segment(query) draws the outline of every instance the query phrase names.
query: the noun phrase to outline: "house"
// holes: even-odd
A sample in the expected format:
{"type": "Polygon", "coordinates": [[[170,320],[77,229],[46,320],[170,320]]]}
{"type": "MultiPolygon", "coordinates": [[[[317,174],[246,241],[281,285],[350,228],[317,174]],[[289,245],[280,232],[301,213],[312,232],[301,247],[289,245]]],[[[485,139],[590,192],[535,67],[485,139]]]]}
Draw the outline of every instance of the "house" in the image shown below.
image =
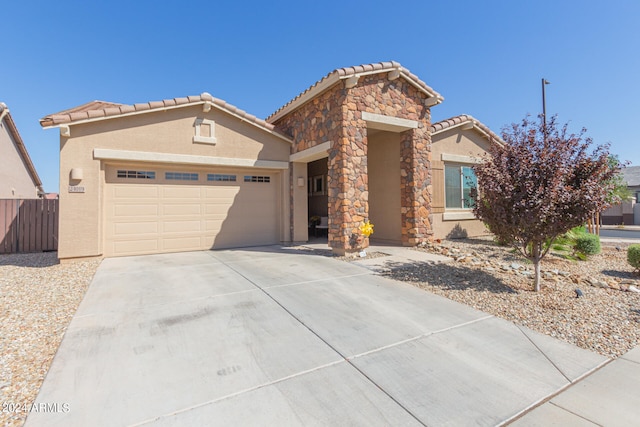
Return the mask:
{"type": "Polygon", "coordinates": [[[627,186],[632,196],[631,200],[625,201],[617,205],[610,207],[601,214],[601,218],[603,225],[640,225],[640,166],[627,167],[622,169],[622,173],[623,179],[627,186]]]}
{"type": "Polygon", "coordinates": [[[432,125],[430,109],[443,101],[442,96],[397,62],[384,62],[334,70],[264,120],[207,94],[131,105],[95,101],[41,118],[43,128],[60,128],[60,220],[59,257],[117,256],[308,241],[310,216],[328,216],[328,244],[338,255],[356,252],[370,243],[358,230],[365,219],[375,224],[375,240],[411,246],[438,237],[485,234],[484,226],[472,217],[467,197],[474,180],[470,168],[498,137],[471,116],[460,116],[432,125]]]}
{"type": "Polygon", "coordinates": [[[6,104],[0,102],[0,199],[32,199],[40,197],[44,193],[41,182],[12,117],[9,109],[6,104]]]}

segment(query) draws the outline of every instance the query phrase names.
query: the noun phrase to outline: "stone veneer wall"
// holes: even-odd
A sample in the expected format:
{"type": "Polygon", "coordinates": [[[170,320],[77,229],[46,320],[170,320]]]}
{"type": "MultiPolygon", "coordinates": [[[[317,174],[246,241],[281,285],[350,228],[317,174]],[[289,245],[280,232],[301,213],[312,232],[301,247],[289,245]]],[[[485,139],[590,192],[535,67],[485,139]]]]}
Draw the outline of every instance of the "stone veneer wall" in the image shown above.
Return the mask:
{"type": "Polygon", "coordinates": [[[423,104],[426,96],[404,79],[388,80],[387,73],[362,76],[355,87],[348,89],[341,82],[274,124],[292,137],[294,141],[292,154],[331,140],[328,162],[329,244],[335,252],[342,253],[357,251],[368,246],[369,240],[360,235],[359,227],[368,217],[367,123],[362,119],[362,111],[417,121],[418,128],[403,132],[401,147],[401,189],[402,240],[404,245],[415,245],[428,239],[432,234],[429,216],[431,183],[430,170],[430,109],[423,104]]]}

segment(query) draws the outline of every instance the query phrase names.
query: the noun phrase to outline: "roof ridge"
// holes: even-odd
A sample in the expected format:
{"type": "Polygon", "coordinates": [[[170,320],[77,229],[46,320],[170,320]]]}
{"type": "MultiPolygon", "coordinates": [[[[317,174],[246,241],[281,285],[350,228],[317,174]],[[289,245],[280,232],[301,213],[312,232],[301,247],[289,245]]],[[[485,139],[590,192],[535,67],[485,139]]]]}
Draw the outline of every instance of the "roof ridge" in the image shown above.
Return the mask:
{"type": "Polygon", "coordinates": [[[115,117],[127,114],[158,110],[166,108],[200,104],[209,102],[231,114],[235,115],[248,122],[259,126],[270,132],[274,132],[290,141],[290,138],[277,130],[274,125],[249,113],[206,92],[199,95],[166,99],[158,101],[150,101],[141,103],[129,104],[110,103],[102,101],[93,101],[43,117],[40,121],[41,127],[49,127],[58,125],[69,124],[80,121],[115,117]]]}
{"type": "Polygon", "coordinates": [[[292,99],[284,105],[279,108],[265,119],[268,122],[276,120],[278,115],[297,102],[301,100],[307,95],[324,83],[327,82],[334,76],[339,79],[348,76],[362,74],[368,74],[381,73],[396,70],[400,71],[405,77],[424,91],[441,100],[445,99],[441,95],[429,86],[397,61],[386,61],[339,68],[333,70],[292,99]]]}
{"type": "Polygon", "coordinates": [[[459,125],[463,123],[471,121],[475,127],[477,127],[483,132],[487,134],[490,138],[495,140],[501,143],[504,143],[501,137],[490,129],[490,128],[471,115],[467,114],[460,114],[431,124],[430,128],[431,134],[438,132],[443,131],[454,126],[459,125]]]}

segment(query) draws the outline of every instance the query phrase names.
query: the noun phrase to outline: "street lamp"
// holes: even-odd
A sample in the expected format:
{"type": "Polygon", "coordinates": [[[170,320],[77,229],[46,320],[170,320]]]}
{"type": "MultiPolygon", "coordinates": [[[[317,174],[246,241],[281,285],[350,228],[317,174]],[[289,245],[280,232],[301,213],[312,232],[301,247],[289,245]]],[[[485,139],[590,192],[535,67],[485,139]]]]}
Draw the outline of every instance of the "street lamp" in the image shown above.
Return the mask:
{"type": "Polygon", "coordinates": [[[545,90],[545,86],[551,83],[544,78],[542,78],[542,94],[543,114],[543,123],[545,130],[546,128],[546,105],[545,90]]]}

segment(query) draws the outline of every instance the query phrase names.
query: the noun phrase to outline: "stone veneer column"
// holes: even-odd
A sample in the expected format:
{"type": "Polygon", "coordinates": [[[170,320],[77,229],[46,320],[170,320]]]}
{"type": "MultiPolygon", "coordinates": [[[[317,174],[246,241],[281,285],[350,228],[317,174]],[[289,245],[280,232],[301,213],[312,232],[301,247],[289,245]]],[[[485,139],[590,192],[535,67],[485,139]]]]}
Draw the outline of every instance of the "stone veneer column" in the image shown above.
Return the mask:
{"type": "Polygon", "coordinates": [[[368,239],[361,235],[359,227],[368,217],[369,208],[368,202],[367,155],[366,130],[366,124],[361,118],[361,113],[357,111],[355,104],[347,103],[343,108],[343,120],[342,137],[333,142],[329,155],[328,166],[329,237],[329,245],[335,253],[342,255],[359,251],[369,245],[368,239]]]}
{"type": "Polygon", "coordinates": [[[430,135],[422,122],[417,129],[404,132],[401,144],[401,207],[402,229],[402,243],[406,246],[414,246],[429,239],[433,232],[429,217],[431,209],[431,179],[430,172],[431,148],[430,135]]]}

